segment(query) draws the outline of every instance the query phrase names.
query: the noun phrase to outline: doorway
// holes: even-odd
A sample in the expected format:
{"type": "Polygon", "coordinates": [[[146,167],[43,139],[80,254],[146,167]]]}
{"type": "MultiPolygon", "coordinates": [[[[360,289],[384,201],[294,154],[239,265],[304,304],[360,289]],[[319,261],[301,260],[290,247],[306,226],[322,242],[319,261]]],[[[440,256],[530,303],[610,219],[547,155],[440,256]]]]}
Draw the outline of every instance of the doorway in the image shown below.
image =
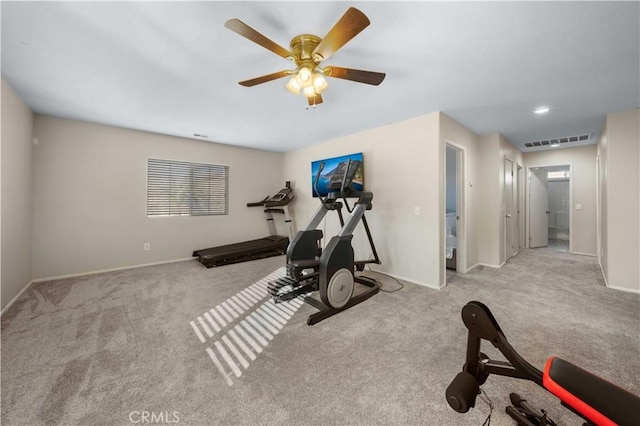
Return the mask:
{"type": "Polygon", "coordinates": [[[446,142],[445,159],[445,198],[444,203],[445,207],[444,216],[444,245],[443,243],[445,266],[445,282],[455,272],[466,272],[465,267],[465,262],[464,203],[464,149],[450,142],[446,142]]]}
{"type": "Polygon", "coordinates": [[[571,178],[571,165],[560,165],[556,166],[536,167],[529,168],[529,248],[544,248],[548,250],[567,253],[571,251],[571,207],[572,203],[571,178]]]}

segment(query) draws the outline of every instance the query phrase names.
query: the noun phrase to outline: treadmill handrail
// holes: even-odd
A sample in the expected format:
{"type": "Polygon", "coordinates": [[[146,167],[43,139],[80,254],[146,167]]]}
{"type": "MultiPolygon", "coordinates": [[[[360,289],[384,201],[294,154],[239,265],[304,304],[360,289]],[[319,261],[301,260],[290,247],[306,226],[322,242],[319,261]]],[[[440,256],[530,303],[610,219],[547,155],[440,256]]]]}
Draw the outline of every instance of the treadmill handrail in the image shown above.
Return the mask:
{"type": "Polygon", "coordinates": [[[269,198],[269,196],[268,196],[263,199],[263,200],[259,202],[255,202],[247,203],[246,206],[249,207],[256,207],[263,206],[269,198]]]}

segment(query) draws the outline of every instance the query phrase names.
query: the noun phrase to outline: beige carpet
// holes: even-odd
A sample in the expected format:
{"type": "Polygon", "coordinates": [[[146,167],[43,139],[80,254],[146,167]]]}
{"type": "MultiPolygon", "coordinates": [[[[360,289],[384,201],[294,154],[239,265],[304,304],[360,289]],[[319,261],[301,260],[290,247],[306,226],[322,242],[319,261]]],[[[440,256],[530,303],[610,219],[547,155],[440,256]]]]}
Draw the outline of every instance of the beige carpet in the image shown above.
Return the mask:
{"type": "MultiPolygon", "coordinates": [[[[499,270],[481,267],[466,275],[451,274],[447,288],[438,291],[410,284],[395,293],[380,293],[364,303],[310,328],[305,318],[316,309],[296,301],[283,306],[273,305],[262,289],[267,276],[278,273],[285,259],[279,257],[210,269],[191,261],[34,284],[2,318],[1,424],[6,425],[102,425],[161,424],[202,425],[220,424],[365,425],[376,424],[481,425],[490,410],[483,402],[464,416],[448,408],[443,392],[464,363],[466,334],[459,311],[468,300],[479,300],[490,307],[514,347],[532,364],[542,368],[547,357],[554,354],[592,371],[640,395],[640,295],[606,289],[594,258],[526,249],[499,270]]],[[[528,382],[491,376],[483,388],[494,403],[492,425],[514,424],[504,412],[509,392],[517,391],[534,404],[546,409],[559,424],[578,425],[582,422],[544,390],[528,382]]],[[[371,273],[382,281],[386,290],[397,288],[396,281],[371,273]]],[[[489,347],[482,349],[493,357],[498,352],[489,347]]]]}

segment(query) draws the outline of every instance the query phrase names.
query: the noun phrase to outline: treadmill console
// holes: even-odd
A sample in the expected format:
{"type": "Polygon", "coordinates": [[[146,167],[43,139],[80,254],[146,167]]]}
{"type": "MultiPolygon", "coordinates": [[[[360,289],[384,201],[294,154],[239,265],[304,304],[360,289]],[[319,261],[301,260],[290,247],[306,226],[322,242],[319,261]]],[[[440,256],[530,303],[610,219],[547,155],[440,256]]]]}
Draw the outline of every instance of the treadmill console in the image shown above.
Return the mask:
{"type": "Polygon", "coordinates": [[[286,182],[286,187],[282,189],[276,194],[271,197],[267,198],[264,203],[265,207],[277,207],[287,205],[294,197],[292,188],[290,186],[290,182],[286,182]]]}

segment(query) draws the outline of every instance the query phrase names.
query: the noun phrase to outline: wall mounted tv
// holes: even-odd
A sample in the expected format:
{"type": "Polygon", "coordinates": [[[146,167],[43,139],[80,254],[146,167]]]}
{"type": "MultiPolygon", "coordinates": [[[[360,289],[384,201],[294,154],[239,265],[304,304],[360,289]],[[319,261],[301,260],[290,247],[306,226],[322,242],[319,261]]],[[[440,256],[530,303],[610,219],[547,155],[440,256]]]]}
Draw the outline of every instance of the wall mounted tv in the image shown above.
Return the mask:
{"type": "Polygon", "coordinates": [[[357,191],[364,191],[364,178],[363,157],[363,153],[355,153],[338,157],[329,158],[312,162],[311,167],[311,176],[312,194],[315,198],[319,195],[324,197],[330,192],[334,192],[340,189],[329,189],[330,182],[341,181],[344,174],[347,162],[350,158],[352,167],[357,167],[352,183],[352,188],[357,191]],[[322,163],[324,163],[324,167],[318,180],[316,189],[314,187],[315,179],[319,168],[322,163]]]}

